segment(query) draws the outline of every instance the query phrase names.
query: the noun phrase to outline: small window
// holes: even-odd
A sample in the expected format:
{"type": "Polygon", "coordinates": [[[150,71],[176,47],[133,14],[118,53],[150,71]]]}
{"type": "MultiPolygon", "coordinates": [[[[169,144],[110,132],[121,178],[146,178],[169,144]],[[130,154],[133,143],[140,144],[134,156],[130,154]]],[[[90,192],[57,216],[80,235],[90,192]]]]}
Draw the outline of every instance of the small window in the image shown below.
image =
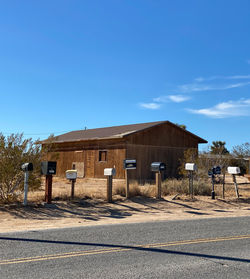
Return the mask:
{"type": "Polygon", "coordinates": [[[105,161],[107,161],[107,151],[99,151],[99,160],[100,162],[105,161]]]}

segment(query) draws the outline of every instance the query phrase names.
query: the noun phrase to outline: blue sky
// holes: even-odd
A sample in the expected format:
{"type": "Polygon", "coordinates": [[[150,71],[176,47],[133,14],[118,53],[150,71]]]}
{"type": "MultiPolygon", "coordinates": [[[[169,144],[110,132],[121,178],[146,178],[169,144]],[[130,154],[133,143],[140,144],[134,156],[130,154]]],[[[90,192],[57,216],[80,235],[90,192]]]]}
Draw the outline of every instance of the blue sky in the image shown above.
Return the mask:
{"type": "Polygon", "coordinates": [[[226,141],[228,148],[245,142],[250,141],[250,131],[249,127],[250,111],[250,1],[184,0],[180,1],[154,0],[91,0],[77,1],[71,0],[16,1],[0,1],[0,130],[5,134],[23,132],[27,137],[38,138],[45,138],[52,133],[57,134],[86,127],[91,128],[165,120],[186,125],[190,131],[209,141],[218,140],[226,141]]]}

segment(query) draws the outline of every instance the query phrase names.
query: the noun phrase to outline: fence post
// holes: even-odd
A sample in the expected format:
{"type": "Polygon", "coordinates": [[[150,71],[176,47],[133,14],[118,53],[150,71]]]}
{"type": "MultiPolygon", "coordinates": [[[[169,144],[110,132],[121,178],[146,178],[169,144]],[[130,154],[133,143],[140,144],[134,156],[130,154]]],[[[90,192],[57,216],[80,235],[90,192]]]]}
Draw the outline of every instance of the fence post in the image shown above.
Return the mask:
{"type": "Polygon", "coordinates": [[[157,199],[161,199],[161,172],[159,171],[160,172],[156,172],[156,180],[157,194],[157,199]]]}

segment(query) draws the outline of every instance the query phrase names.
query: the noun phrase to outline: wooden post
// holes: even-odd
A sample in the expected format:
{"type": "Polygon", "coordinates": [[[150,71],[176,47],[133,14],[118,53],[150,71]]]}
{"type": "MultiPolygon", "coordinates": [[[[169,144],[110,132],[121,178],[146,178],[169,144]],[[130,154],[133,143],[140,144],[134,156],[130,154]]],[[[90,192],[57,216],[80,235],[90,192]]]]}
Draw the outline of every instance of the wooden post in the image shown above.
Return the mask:
{"type": "Polygon", "coordinates": [[[74,192],[75,188],[75,184],[76,180],[74,179],[72,179],[71,182],[72,182],[71,187],[71,199],[74,199],[74,194],[75,190],[74,192]]]}
{"type": "Polygon", "coordinates": [[[193,181],[193,172],[192,170],[190,175],[191,177],[191,199],[193,199],[194,195],[193,181]]]}
{"type": "Polygon", "coordinates": [[[112,201],[112,176],[110,175],[108,176],[107,177],[107,200],[110,204],[112,201]]]}
{"type": "Polygon", "coordinates": [[[125,169],[125,173],[126,187],[126,198],[129,198],[129,180],[128,173],[128,169],[125,169]]]}
{"type": "Polygon", "coordinates": [[[238,185],[237,183],[235,174],[233,174],[233,180],[235,187],[236,197],[239,198],[238,185]]]}
{"type": "Polygon", "coordinates": [[[189,171],[189,196],[191,196],[191,171],[189,171]]]}
{"type": "Polygon", "coordinates": [[[51,204],[52,196],[52,175],[46,175],[45,193],[45,202],[49,204],[51,204]]]}
{"type": "Polygon", "coordinates": [[[157,194],[157,199],[161,199],[161,172],[156,172],[156,180],[157,194]]]}

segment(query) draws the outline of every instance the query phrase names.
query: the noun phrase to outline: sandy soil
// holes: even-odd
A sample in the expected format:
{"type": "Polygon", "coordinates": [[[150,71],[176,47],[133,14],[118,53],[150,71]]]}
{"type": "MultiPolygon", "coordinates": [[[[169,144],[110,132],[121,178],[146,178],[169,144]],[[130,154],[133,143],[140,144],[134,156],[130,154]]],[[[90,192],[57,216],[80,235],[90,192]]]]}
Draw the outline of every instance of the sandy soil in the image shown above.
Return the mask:
{"type": "Polygon", "coordinates": [[[169,220],[227,217],[250,216],[250,200],[236,200],[226,201],[218,199],[214,201],[207,197],[201,197],[192,201],[188,199],[183,199],[173,200],[169,197],[165,198],[160,201],[152,198],[136,197],[129,200],[118,200],[110,204],[100,200],[81,200],[73,202],[67,202],[57,201],[50,205],[44,204],[32,204],[26,207],[19,204],[8,206],[2,206],[0,209],[0,219],[1,221],[0,232],[9,232],[27,230],[31,230],[55,228],[71,227],[91,225],[110,224],[169,220]]]}
{"type": "MultiPolygon", "coordinates": [[[[95,194],[95,198],[89,199],[85,197],[81,194],[80,187],[77,187],[78,196],[74,201],[66,200],[62,201],[62,196],[69,196],[70,190],[70,183],[65,180],[55,179],[53,186],[53,204],[49,205],[42,202],[44,195],[44,190],[30,194],[28,207],[24,207],[21,202],[13,205],[4,205],[0,206],[0,233],[19,231],[69,227],[96,225],[126,223],[166,220],[229,217],[246,216],[250,216],[250,184],[245,184],[240,187],[240,193],[244,193],[241,198],[237,200],[233,191],[231,197],[225,200],[218,198],[212,201],[210,197],[197,197],[193,200],[185,196],[179,196],[173,200],[174,195],[165,197],[161,200],[156,200],[155,198],[135,197],[128,200],[117,195],[113,197],[114,203],[106,203],[103,198],[103,192],[105,192],[105,180],[84,180],[84,192],[89,191],[95,194]]],[[[117,180],[113,182],[115,186],[124,185],[124,180],[117,180]]],[[[239,182],[247,182],[243,180],[239,182]]]]}

